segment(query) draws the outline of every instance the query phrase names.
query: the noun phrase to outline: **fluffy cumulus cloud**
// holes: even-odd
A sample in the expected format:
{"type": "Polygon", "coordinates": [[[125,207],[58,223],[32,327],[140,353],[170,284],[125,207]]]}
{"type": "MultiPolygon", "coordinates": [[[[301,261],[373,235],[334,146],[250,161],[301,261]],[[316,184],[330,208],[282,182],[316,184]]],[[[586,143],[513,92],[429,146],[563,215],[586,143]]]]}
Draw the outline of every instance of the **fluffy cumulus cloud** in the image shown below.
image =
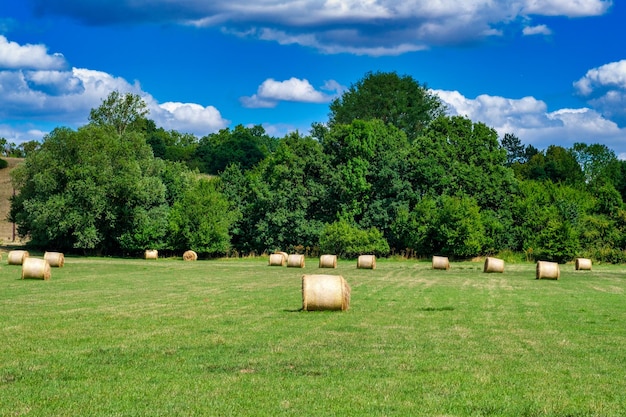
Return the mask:
{"type": "Polygon", "coordinates": [[[528,34],[546,34],[549,29],[540,25],[528,26],[528,21],[537,16],[584,17],[602,15],[612,6],[612,0],[431,0],[266,0],[259,1],[241,0],[186,0],[182,2],[167,0],[152,0],[148,6],[145,2],[104,2],[100,0],[33,0],[37,13],[69,16],[88,24],[101,25],[124,22],[166,22],[204,27],[218,27],[227,32],[287,44],[298,44],[314,48],[326,53],[342,53],[365,54],[374,56],[391,55],[428,48],[433,45],[457,44],[474,41],[489,36],[500,36],[502,25],[517,25],[528,34]]]}
{"type": "Polygon", "coordinates": [[[327,81],[321,89],[329,92],[327,93],[317,90],[305,79],[300,79],[293,77],[284,81],[277,81],[271,78],[264,81],[257,89],[257,93],[251,96],[242,97],[240,100],[245,107],[252,108],[273,108],[281,101],[303,102],[310,103],[323,103],[328,102],[342,92],[344,88],[335,81],[327,81]]]}
{"type": "Polygon", "coordinates": [[[0,36],[0,112],[1,136],[16,142],[41,139],[46,129],[38,127],[37,123],[48,126],[54,122],[73,128],[87,123],[90,109],[97,107],[114,89],[123,93],[139,94],[146,102],[150,110],[150,116],[159,126],[201,136],[222,129],[229,124],[215,107],[189,103],[159,103],[136,82],[132,83],[104,72],[82,68],[58,69],[67,65],[60,55],[49,55],[44,46],[19,45],[0,36]],[[32,51],[41,61],[38,67],[32,63],[30,57],[21,57],[23,51],[32,51]],[[3,58],[17,51],[17,57],[3,58]],[[10,131],[9,126],[15,127],[10,131]]]}
{"type": "Polygon", "coordinates": [[[524,144],[531,144],[539,149],[543,149],[552,144],[568,147],[579,141],[589,144],[602,143],[614,149],[622,158],[626,159],[626,129],[620,127],[597,111],[591,108],[565,109],[549,112],[545,103],[532,97],[526,97],[515,99],[485,95],[481,95],[475,98],[467,98],[457,91],[432,90],[446,103],[451,115],[465,116],[476,122],[481,122],[495,129],[501,138],[506,133],[512,133],[521,139],[524,144]]]}
{"type": "Polygon", "coordinates": [[[590,69],[584,76],[574,83],[575,88],[579,94],[587,99],[589,104],[595,108],[599,109],[603,114],[615,120],[622,125],[626,125],[626,59],[621,61],[609,63],[596,68],[590,69]]]}

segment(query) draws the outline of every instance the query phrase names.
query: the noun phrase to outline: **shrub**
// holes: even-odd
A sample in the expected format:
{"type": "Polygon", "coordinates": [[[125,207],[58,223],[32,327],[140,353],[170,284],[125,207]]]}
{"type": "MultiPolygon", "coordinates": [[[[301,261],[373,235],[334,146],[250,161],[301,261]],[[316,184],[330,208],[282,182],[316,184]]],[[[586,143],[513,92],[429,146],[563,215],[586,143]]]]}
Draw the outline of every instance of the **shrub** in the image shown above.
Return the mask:
{"type": "Polygon", "coordinates": [[[0,159],[0,169],[3,169],[8,167],[8,162],[5,160],[4,159],[0,159]]]}
{"type": "Polygon", "coordinates": [[[331,224],[327,224],[322,231],[320,237],[320,248],[323,253],[328,253],[348,258],[355,258],[362,254],[373,254],[379,256],[385,256],[389,254],[389,247],[388,243],[380,231],[374,227],[367,230],[363,230],[351,225],[344,220],[340,220],[331,224]]]}

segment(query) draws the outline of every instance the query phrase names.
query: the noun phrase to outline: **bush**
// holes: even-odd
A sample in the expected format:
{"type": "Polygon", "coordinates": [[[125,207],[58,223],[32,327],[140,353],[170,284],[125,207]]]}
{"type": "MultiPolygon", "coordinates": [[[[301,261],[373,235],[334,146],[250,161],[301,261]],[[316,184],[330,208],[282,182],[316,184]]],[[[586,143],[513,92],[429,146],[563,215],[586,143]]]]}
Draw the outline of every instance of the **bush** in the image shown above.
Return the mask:
{"type": "Polygon", "coordinates": [[[3,169],[8,167],[8,162],[5,160],[4,159],[0,159],[0,169],[3,169]]]}
{"type": "Polygon", "coordinates": [[[388,255],[390,251],[388,243],[379,230],[374,227],[367,230],[363,230],[351,225],[345,221],[342,220],[325,226],[320,236],[320,250],[324,253],[331,253],[346,258],[355,258],[363,254],[373,254],[379,256],[384,256],[388,255]]]}

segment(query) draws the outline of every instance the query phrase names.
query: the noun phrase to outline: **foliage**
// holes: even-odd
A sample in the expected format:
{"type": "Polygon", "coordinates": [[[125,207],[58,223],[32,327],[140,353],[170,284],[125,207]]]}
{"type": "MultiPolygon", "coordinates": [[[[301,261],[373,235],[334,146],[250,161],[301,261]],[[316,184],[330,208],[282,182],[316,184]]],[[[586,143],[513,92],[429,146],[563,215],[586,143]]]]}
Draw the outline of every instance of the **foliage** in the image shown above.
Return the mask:
{"type": "Polygon", "coordinates": [[[380,119],[386,124],[391,124],[404,132],[411,142],[434,119],[443,113],[445,108],[439,97],[429,91],[426,85],[422,85],[410,76],[400,76],[394,72],[369,72],[330,104],[329,127],[339,124],[349,124],[358,119],[361,120],[380,119]]]}
{"type": "Polygon", "coordinates": [[[363,254],[373,254],[379,256],[385,256],[389,254],[390,249],[388,244],[379,230],[374,227],[364,230],[350,224],[344,220],[325,225],[320,235],[320,250],[325,253],[331,253],[343,258],[355,258],[363,254]]]}
{"type": "Polygon", "coordinates": [[[475,201],[468,197],[459,197],[443,195],[434,198],[430,197],[423,198],[411,211],[401,210],[392,227],[401,238],[402,247],[413,249],[417,254],[426,256],[441,255],[464,258],[480,254],[486,241],[485,230],[481,217],[479,208],[475,201]]]}
{"type": "Polygon", "coordinates": [[[142,249],[148,245],[158,249],[167,231],[165,218],[168,208],[166,201],[166,189],[160,177],[162,165],[155,162],[151,152],[142,137],[136,134],[127,134],[122,137],[98,126],[87,125],[75,131],[65,128],[58,128],[46,136],[40,150],[30,156],[14,172],[14,181],[20,193],[12,200],[10,218],[17,223],[20,236],[30,236],[32,246],[62,249],[91,249],[105,252],[142,249]]]}
{"type": "Polygon", "coordinates": [[[139,95],[130,93],[122,94],[118,91],[113,91],[104,99],[99,107],[90,111],[89,120],[92,124],[113,129],[119,136],[123,135],[128,127],[134,126],[138,128],[137,124],[148,114],[147,105],[139,95]]]}
{"type": "Polygon", "coordinates": [[[3,169],[8,167],[8,162],[5,160],[0,158],[0,169],[3,169]]]}
{"type": "Polygon", "coordinates": [[[237,214],[223,195],[216,186],[216,180],[198,179],[188,186],[181,198],[174,203],[169,216],[169,231],[168,236],[169,246],[176,249],[185,248],[201,253],[213,255],[225,254],[230,247],[230,240],[229,229],[233,221],[237,218],[237,214]]]}
{"type": "Polygon", "coordinates": [[[213,174],[220,174],[228,165],[235,164],[240,166],[245,170],[250,169],[276,149],[277,141],[266,134],[264,128],[259,125],[249,128],[239,125],[232,130],[227,128],[201,138],[193,157],[198,160],[198,165],[202,172],[213,174]]]}

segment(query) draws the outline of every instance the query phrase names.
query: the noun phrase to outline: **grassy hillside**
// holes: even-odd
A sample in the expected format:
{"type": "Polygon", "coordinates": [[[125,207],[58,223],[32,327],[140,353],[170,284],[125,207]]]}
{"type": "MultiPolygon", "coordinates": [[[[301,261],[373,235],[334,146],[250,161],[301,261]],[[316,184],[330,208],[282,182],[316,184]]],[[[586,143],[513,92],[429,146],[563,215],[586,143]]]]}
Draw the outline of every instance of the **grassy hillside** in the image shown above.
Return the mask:
{"type": "Polygon", "coordinates": [[[17,165],[24,160],[20,158],[11,158],[1,157],[9,163],[8,168],[0,169],[0,242],[3,244],[19,244],[22,242],[12,242],[12,224],[7,221],[6,218],[9,211],[10,203],[9,198],[11,197],[13,190],[10,178],[10,173],[17,165]]]}
{"type": "Polygon", "coordinates": [[[51,281],[19,280],[21,267],[0,264],[0,310],[11,314],[0,314],[0,416],[303,416],[608,417],[626,416],[626,351],[625,266],[595,265],[592,271],[574,271],[573,264],[561,265],[561,280],[536,280],[534,263],[507,264],[503,274],[483,274],[481,262],[453,263],[449,271],[432,270],[430,262],[380,259],[375,270],[356,269],[356,261],[339,260],[337,269],[319,269],[317,259],[307,258],[305,268],[267,267],[267,257],[188,262],[177,259],[142,260],[68,257],[63,268],[53,269],[51,281]],[[351,286],[350,310],[343,312],[300,312],[302,273],[342,275],[351,286]]]}

